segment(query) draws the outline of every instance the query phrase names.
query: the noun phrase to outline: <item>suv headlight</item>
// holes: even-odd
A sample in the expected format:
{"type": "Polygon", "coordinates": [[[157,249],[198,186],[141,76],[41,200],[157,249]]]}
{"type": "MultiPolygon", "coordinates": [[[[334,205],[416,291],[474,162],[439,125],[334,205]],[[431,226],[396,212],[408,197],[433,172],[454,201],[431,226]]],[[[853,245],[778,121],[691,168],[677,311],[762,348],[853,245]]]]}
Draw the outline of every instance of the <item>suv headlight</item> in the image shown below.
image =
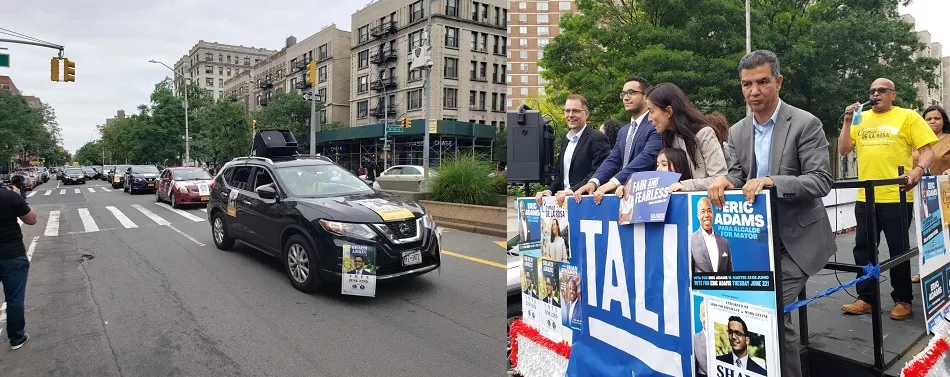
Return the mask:
{"type": "Polygon", "coordinates": [[[423,216],[423,224],[426,228],[431,229],[435,229],[436,225],[433,218],[432,218],[431,214],[427,213],[423,216]]]}
{"type": "Polygon", "coordinates": [[[338,235],[366,239],[373,239],[376,237],[376,233],[368,226],[364,224],[360,224],[348,223],[324,220],[320,219],[319,222],[322,227],[329,232],[338,235]]]}

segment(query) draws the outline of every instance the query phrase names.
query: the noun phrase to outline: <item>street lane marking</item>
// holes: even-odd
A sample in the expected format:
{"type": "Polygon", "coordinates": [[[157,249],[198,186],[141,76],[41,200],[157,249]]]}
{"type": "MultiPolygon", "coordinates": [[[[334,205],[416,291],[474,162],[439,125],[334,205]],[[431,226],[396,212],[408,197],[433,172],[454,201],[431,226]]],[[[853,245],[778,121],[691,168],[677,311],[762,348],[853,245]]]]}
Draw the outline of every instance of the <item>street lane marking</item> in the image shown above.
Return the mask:
{"type": "Polygon", "coordinates": [[[201,208],[200,211],[207,213],[207,208],[201,208]]]}
{"type": "Polygon", "coordinates": [[[32,241],[27,251],[27,256],[28,260],[32,261],[32,257],[35,251],[38,240],[40,238],[39,236],[35,236],[32,240],[32,241]]]}
{"type": "Polygon", "coordinates": [[[61,195],[65,194],[66,190],[65,189],[61,189],[59,194],[61,195]]]}
{"type": "Polygon", "coordinates": [[[59,232],[59,223],[60,211],[51,211],[48,219],[47,226],[45,230],[44,235],[49,236],[57,236],[59,232]]]}
{"type": "Polygon", "coordinates": [[[81,190],[77,188],[75,190],[74,188],[74,192],[77,194],[80,194],[81,192],[81,190]]]}
{"type": "Polygon", "coordinates": [[[37,191],[31,191],[27,196],[28,198],[33,196],[37,194],[37,191]]]}
{"type": "Polygon", "coordinates": [[[105,192],[111,192],[111,190],[107,188],[103,187],[100,187],[100,191],[101,190],[105,192]]]}
{"type": "Polygon", "coordinates": [[[78,211],[82,222],[86,232],[98,232],[99,228],[98,227],[87,208],[79,208],[78,211]]]}
{"type": "Polygon", "coordinates": [[[89,192],[93,192],[94,194],[95,190],[91,187],[87,188],[87,189],[89,192]]]}
{"type": "Polygon", "coordinates": [[[170,225],[170,222],[166,221],[166,220],[147,209],[137,204],[132,205],[132,207],[151,219],[153,221],[159,225],[170,225]]]}
{"type": "Polygon", "coordinates": [[[173,226],[171,224],[167,224],[168,227],[178,233],[195,243],[199,246],[204,247],[205,245],[189,235],[173,226]]]}
{"type": "Polygon", "coordinates": [[[126,228],[137,228],[137,225],[133,222],[123,213],[114,206],[107,206],[106,208],[111,212],[122,225],[126,228]]]}
{"type": "Polygon", "coordinates": [[[456,257],[483,264],[490,266],[497,267],[505,270],[508,266],[501,264],[482,259],[466,255],[445,250],[440,250],[443,254],[456,257]]]}
{"type": "Polygon", "coordinates": [[[167,204],[163,203],[154,203],[157,205],[171,211],[184,217],[190,220],[197,222],[204,221],[203,219],[199,217],[185,211],[178,209],[176,209],[167,204]]]}
{"type": "Polygon", "coordinates": [[[52,190],[47,190],[44,194],[44,196],[47,196],[51,194],[52,192],[52,190]]]}
{"type": "Polygon", "coordinates": [[[502,248],[507,250],[507,243],[503,241],[495,241],[493,242],[502,248]]]}

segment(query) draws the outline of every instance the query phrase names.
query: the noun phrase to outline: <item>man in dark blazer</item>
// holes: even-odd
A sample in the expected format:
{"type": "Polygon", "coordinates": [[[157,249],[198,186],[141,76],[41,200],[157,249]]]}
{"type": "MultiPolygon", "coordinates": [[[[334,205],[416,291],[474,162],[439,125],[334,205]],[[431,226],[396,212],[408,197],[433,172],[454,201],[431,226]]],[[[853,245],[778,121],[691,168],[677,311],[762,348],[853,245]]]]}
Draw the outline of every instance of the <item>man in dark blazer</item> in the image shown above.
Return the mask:
{"type": "Polygon", "coordinates": [[[567,97],[563,111],[569,130],[566,140],[562,141],[557,163],[555,179],[546,190],[537,193],[536,198],[540,206],[544,196],[550,196],[557,192],[557,203],[563,203],[563,197],[571,194],[586,183],[607,157],[609,153],[608,141],[605,135],[597,129],[587,126],[587,120],[589,113],[587,100],[582,95],[572,94],[567,97]]]}
{"type": "Polygon", "coordinates": [[[694,273],[728,273],[733,272],[733,267],[731,249],[727,240],[713,230],[712,224],[713,214],[710,199],[703,197],[697,203],[697,217],[701,227],[689,237],[692,266],[694,273]],[[715,260],[716,264],[711,263],[715,260]]]}
{"type": "MultiPolygon", "coordinates": [[[[783,80],[778,59],[772,51],[759,50],[747,54],[739,63],[740,83],[746,103],[751,107],[752,114],[731,127],[728,142],[724,150],[729,168],[727,176],[718,177],[708,188],[708,196],[719,210],[724,204],[724,190],[741,188],[747,201],[752,202],[755,196],[766,187],[776,187],[777,210],[773,214],[773,232],[777,232],[779,241],[773,248],[780,256],[783,302],[781,307],[795,301],[807,282],[808,277],[820,271],[837,249],[822,199],[830,192],[834,179],[831,173],[827,139],[821,121],[813,115],[781,101],[779,95],[783,80]]],[[[791,313],[784,313],[784,342],[782,377],[802,377],[799,351],[799,336],[793,323],[791,313]]]]}
{"type": "Polygon", "coordinates": [[[748,353],[748,346],[750,339],[745,322],[739,316],[730,316],[727,326],[728,332],[728,337],[732,351],[726,354],[717,356],[716,360],[729,364],[734,368],[741,370],[745,370],[765,376],[767,376],[767,371],[753,360],[748,353]]]}
{"type": "Polygon", "coordinates": [[[620,129],[616,142],[610,154],[584,186],[574,191],[575,201],[580,202],[582,195],[593,194],[596,205],[600,203],[603,195],[613,193],[618,186],[624,185],[631,174],[637,172],[655,170],[657,156],[662,146],[661,136],[656,131],[649,120],[646,103],[645,92],[649,86],[649,81],[639,77],[629,77],[624,85],[620,97],[623,102],[625,110],[631,115],[631,122],[620,129]]]}

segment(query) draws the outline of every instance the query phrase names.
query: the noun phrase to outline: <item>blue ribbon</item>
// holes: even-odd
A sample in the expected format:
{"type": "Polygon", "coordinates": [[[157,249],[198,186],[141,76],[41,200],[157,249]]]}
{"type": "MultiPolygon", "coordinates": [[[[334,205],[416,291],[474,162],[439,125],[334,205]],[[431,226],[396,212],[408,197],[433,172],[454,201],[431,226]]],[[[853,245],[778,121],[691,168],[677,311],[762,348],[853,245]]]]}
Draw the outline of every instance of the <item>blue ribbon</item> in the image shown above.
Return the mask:
{"type": "Polygon", "coordinates": [[[880,275],[880,265],[873,265],[869,264],[863,267],[863,275],[860,277],[852,281],[840,286],[828,289],[813,297],[797,301],[784,307],[784,312],[787,313],[806,305],[818,299],[829,296],[834,293],[851,287],[860,282],[870,279],[879,279],[880,275]]]}

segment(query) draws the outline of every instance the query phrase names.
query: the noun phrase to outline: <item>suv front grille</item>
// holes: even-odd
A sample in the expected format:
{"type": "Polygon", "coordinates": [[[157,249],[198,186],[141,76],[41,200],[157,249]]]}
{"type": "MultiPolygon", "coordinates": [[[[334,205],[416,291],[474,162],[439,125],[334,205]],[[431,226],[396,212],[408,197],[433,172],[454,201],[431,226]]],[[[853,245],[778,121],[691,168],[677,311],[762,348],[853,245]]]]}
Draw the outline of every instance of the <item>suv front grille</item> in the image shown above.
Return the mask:
{"type": "Polygon", "coordinates": [[[409,220],[376,224],[372,225],[380,232],[387,236],[390,241],[395,244],[404,244],[421,240],[422,236],[421,225],[422,217],[409,220]]]}

